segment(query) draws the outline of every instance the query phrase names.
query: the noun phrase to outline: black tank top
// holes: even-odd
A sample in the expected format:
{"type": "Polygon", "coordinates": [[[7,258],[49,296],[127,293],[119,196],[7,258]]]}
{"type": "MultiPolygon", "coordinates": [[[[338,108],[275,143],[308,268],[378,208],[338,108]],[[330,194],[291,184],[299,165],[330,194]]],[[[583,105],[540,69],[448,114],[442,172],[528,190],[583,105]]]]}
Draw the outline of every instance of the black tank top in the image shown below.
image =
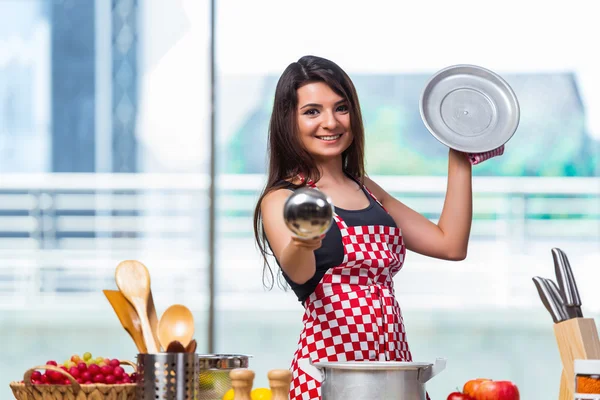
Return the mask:
{"type": "MultiPolygon", "coordinates": [[[[338,266],[343,262],[344,252],[340,229],[334,221],[322,242],[322,246],[318,249],[314,251],[315,255],[316,267],[315,275],[304,284],[298,284],[294,282],[282,271],[283,276],[294,292],[300,302],[304,302],[313,292],[327,271],[331,268],[338,266]]],[[[359,210],[347,210],[335,207],[336,214],[343,219],[348,226],[362,226],[377,225],[397,227],[393,219],[372,197],[359,182],[356,183],[360,185],[363,192],[369,200],[369,204],[366,208],[359,210]]],[[[299,187],[288,182],[284,182],[283,187],[293,191],[299,187]]],[[[280,265],[278,259],[276,264],[280,265]]]]}

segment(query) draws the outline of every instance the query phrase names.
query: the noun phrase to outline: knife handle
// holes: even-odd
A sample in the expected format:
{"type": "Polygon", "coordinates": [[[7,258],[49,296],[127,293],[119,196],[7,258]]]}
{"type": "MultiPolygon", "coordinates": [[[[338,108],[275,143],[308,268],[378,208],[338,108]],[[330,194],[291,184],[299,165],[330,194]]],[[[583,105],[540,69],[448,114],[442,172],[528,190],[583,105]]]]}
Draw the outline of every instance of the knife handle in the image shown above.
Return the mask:
{"type": "Polygon", "coordinates": [[[571,307],[577,307],[581,306],[581,301],[571,266],[567,256],[565,252],[558,248],[554,248],[551,250],[554,262],[555,272],[559,287],[566,306],[571,307]]]}
{"type": "Polygon", "coordinates": [[[554,302],[556,303],[561,321],[567,320],[570,317],[568,309],[565,307],[564,300],[561,295],[560,291],[555,282],[550,279],[544,278],[542,279],[550,290],[550,293],[554,302]]]}
{"type": "Polygon", "coordinates": [[[562,309],[562,304],[558,304],[551,293],[551,289],[547,282],[541,277],[537,276],[532,278],[536,287],[541,300],[545,307],[551,315],[554,322],[558,323],[567,319],[568,318],[565,313],[563,307],[562,309]]]}

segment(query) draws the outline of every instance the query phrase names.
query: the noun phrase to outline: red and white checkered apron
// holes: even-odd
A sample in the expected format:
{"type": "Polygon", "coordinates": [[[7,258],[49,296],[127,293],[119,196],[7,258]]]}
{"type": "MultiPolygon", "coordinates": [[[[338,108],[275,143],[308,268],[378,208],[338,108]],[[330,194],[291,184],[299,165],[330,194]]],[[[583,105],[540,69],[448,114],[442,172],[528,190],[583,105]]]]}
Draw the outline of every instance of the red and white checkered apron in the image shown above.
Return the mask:
{"type": "MultiPolygon", "coordinates": [[[[407,344],[401,310],[394,296],[393,277],[402,267],[406,251],[400,229],[387,226],[349,226],[335,213],[334,219],[341,232],[344,249],[344,257],[342,263],[326,272],[315,290],[304,303],[305,311],[303,319],[304,326],[292,364],[293,378],[290,389],[290,400],[308,400],[321,399],[319,383],[299,368],[298,359],[307,357],[312,361],[413,361],[407,344]]],[[[368,193],[383,207],[371,192],[365,187],[368,193]]],[[[310,182],[310,187],[316,187],[310,182]]]]}

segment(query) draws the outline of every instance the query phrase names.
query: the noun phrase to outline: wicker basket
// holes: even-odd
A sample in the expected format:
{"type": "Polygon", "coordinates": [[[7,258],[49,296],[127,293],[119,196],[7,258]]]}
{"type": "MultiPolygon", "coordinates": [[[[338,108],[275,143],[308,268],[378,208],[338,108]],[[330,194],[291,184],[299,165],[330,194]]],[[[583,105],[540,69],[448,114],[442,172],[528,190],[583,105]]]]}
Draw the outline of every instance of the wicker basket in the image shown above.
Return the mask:
{"type": "MultiPolygon", "coordinates": [[[[124,384],[80,384],[67,372],[60,368],[49,365],[33,367],[26,371],[24,375],[23,382],[11,382],[10,385],[16,400],[20,400],[136,400],[136,383],[124,384]],[[70,381],[71,385],[63,385],[45,384],[33,385],[31,382],[31,375],[36,370],[49,370],[56,371],[62,374],[70,381]]],[[[120,361],[121,365],[128,365],[136,369],[136,365],[129,361],[120,361]]]]}

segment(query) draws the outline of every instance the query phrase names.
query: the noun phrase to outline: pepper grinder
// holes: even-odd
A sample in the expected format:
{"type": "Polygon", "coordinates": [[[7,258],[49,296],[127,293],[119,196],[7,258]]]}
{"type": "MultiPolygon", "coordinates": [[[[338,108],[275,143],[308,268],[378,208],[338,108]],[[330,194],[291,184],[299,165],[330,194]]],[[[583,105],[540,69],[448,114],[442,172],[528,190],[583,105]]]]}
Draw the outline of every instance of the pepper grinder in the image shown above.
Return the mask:
{"type": "Polygon", "coordinates": [[[268,372],[269,385],[271,389],[272,395],[271,400],[289,400],[289,396],[290,386],[292,378],[292,374],[290,370],[279,369],[275,369],[268,372]]]}
{"type": "Polygon", "coordinates": [[[255,374],[252,370],[246,369],[238,368],[230,371],[230,376],[232,388],[234,389],[234,400],[251,400],[251,393],[253,385],[255,374]]]}

